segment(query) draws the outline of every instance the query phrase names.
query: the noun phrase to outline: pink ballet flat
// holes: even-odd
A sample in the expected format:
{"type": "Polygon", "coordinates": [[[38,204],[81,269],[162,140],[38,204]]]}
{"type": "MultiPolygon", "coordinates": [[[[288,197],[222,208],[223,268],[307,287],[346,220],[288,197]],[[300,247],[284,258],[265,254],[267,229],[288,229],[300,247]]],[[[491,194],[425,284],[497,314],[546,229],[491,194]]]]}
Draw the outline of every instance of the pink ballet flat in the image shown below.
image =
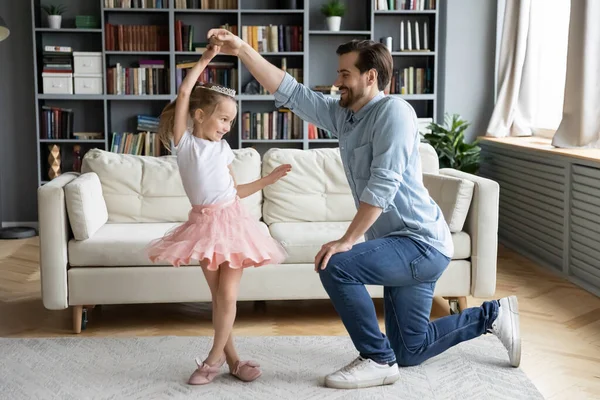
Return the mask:
{"type": "Polygon", "coordinates": [[[262,371],[258,368],[261,366],[253,361],[237,361],[234,366],[233,370],[231,372],[232,375],[245,382],[250,382],[256,379],[262,375],[262,371]]]}
{"type": "Polygon", "coordinates": [[[226,359],[224,354],[219,361],[213,366],[210,365],[197,359],[195,360],[198,367],[190,377],[187,384],[194,385],[201,385],[206,384],[212,382],[219,372],[221,367],[225,363],[226,359]]]}

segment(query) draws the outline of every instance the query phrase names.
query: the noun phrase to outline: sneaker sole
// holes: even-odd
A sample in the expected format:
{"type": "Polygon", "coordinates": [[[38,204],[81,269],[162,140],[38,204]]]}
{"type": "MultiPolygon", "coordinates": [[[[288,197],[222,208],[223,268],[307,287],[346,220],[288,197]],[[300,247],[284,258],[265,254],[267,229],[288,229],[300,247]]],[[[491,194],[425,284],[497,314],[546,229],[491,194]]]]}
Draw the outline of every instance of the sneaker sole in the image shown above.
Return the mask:
{"type": "Polygon", "coordinates": [[[513,342],[512,350],[509,356],[510,362],[512,366],[516,368],[520,365],[521,353],[521,342],[520,333],[518,301],[516,296],[509,296],[508,301],[510,312],[511,322],[513,342]]]}
{"type": "Polygon", "coordinates": [[[325,381],[325,386],[330,388],[343,389],[352,389],[365,388],[377,386],[389,385],[394,383],[398,380],[400,376],[399,372],[397,373],[386,377],[367,380],[356,382],[335,381],[331,381],[326,378],[325,381]]]}

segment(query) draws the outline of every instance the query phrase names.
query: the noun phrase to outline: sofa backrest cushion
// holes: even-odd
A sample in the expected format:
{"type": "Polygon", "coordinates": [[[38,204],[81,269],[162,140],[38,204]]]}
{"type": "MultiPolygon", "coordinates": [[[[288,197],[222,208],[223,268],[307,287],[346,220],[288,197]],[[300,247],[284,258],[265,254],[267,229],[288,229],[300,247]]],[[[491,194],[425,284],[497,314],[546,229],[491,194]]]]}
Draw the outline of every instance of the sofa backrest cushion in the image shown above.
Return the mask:
{"type": "Polygon", "coordinates": [[[76,240],[86,240],[89,238],[108,221],[108,213],[105,201],[103,196],[101,183],[97,174],[93,173],[84,173],[64,186],[65,199],[68,216],[73,235],[76,240]]]}
{"type": "Polygon", "coordinates": [[[450,229],[453,233],[462,231],[472,200],[474,189],[474,182],[464,179],[444,175],[423,173],[423,182],[431,197],[439,206],[450,229]]]}
{"type": "MultiPolygon", "coordinates": [[[[82,165],[82,173],[94,172],[99,176],[108,213],[108,223],[143,222],[179,222],[187,220],[191,205],[186,195],[181,181],[175,156],[152,157],[113,153],[98,149],[92,149],[85,154],[82,165]]],[[[235,158],[233,164],[234,173],[238,184],[246,183],[260,178],[261,168],[260,156],[256,150],[249,148],[234,150],[235,158]]],[[[262,192],[258,192],[241,200],[258,220],[261,216],[262,192]]]]}
{"type": "MultiPolygon", "coordinates": [[[[292,164],[292,171],[283,179],[264,189],[263,220],[268,224],[276,222],[302,222],[349,221],[355,216],[356,209],[342,164],[338,148],[328,148],[307,150],[274,148],[267,151],[263,157],[262,173],[264,177],[279,165],[288,163],[292,164]]],[[[419,147],[423,172],[438,174],[439,170],[439,162],[436,152],[430,144],[421,143],[419,147]]]]}

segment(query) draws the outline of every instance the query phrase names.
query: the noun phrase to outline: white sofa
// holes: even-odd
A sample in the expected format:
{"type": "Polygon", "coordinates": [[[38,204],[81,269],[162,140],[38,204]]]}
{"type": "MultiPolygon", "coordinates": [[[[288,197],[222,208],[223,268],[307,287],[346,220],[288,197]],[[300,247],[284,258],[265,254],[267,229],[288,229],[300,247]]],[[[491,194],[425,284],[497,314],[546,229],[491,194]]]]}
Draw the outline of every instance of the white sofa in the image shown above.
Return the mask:
{"type": "MultiPolygon", "coordinates": [[[[196,267],[175,268],[167,265],[153,265],[146,257],[145,248],[149,241],[163,235],[166,230],[186,220],[191,206],[184,192],[174,156],[148,157],[118,154],[92,149],[84,157],[81,174],[65,173],[38,189],[41,280],[43,304],[48,309],[73,308],[73,330],[79,333],[82,326],[82,313],[87,305],[141,303],[194,302],[210,301],[210,293],[201,270],[196,267]]],[[[239,300],[328,299],[313,266],[314,257],[323,243],[342,237],[356,211],[337,149],[298,150],[294,149],[271,149],[262,156],[252,148],[234,150],[236,157],[233,166],[238,184],[249,182],[267,174],[280,164],[292,163],[292,171],[288,176],[263,191],[242,200],[269,233],[283,244],[290,255],[285,264],[247,269],[242,277],[239,300]]],[[[441,207],[452,232],[455,248],[454,258],[436,286],[436,295],[454,299],[466,296],[487,297],[495,293],[499,186],[494,181],[450,169],[439,170],[436,153],[430,145],[420,144],[424,182],[432,197],[441,207]]],[[[368,287],[372,297],[382,297],[382,287],[368,287]]]]}

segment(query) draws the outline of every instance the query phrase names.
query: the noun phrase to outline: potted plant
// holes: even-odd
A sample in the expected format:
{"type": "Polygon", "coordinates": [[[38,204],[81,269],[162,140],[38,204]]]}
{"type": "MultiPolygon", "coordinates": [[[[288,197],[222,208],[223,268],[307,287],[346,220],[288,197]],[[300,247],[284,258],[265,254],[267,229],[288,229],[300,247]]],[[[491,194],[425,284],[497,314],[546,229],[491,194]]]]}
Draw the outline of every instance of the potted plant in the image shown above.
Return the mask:
{"type": "Polygon", "coordinates": [[[344,15],[346,10],[345,5],[339,0],[330,0],[321,7],[322,13],[326,16],[328,29],[331,31],[339,31],[340,29],[341,19],[344,15]]]}
{"type": "Polygon", "coordinates": [[[440,164],[440,168],[453,168],[465,172],[474,174],[478,172],[480,159],[480,148],[477,140],[471,143],[464,142],[464,132],[471,125],[457,114],[450,115],[446,114],[444,125],[434,123],[430,123],[427,128],[431,131],[423,136],[423,141],[430,144],[437,152],[440,164]]]}
{"type": "Polygon", "coordinates": [[[66,7],[63,5],[41,5],[42,10],[46,12],[48,20],[48,26],[52,29],[61,29],[62,15],[66,11],[66,7]]]}

